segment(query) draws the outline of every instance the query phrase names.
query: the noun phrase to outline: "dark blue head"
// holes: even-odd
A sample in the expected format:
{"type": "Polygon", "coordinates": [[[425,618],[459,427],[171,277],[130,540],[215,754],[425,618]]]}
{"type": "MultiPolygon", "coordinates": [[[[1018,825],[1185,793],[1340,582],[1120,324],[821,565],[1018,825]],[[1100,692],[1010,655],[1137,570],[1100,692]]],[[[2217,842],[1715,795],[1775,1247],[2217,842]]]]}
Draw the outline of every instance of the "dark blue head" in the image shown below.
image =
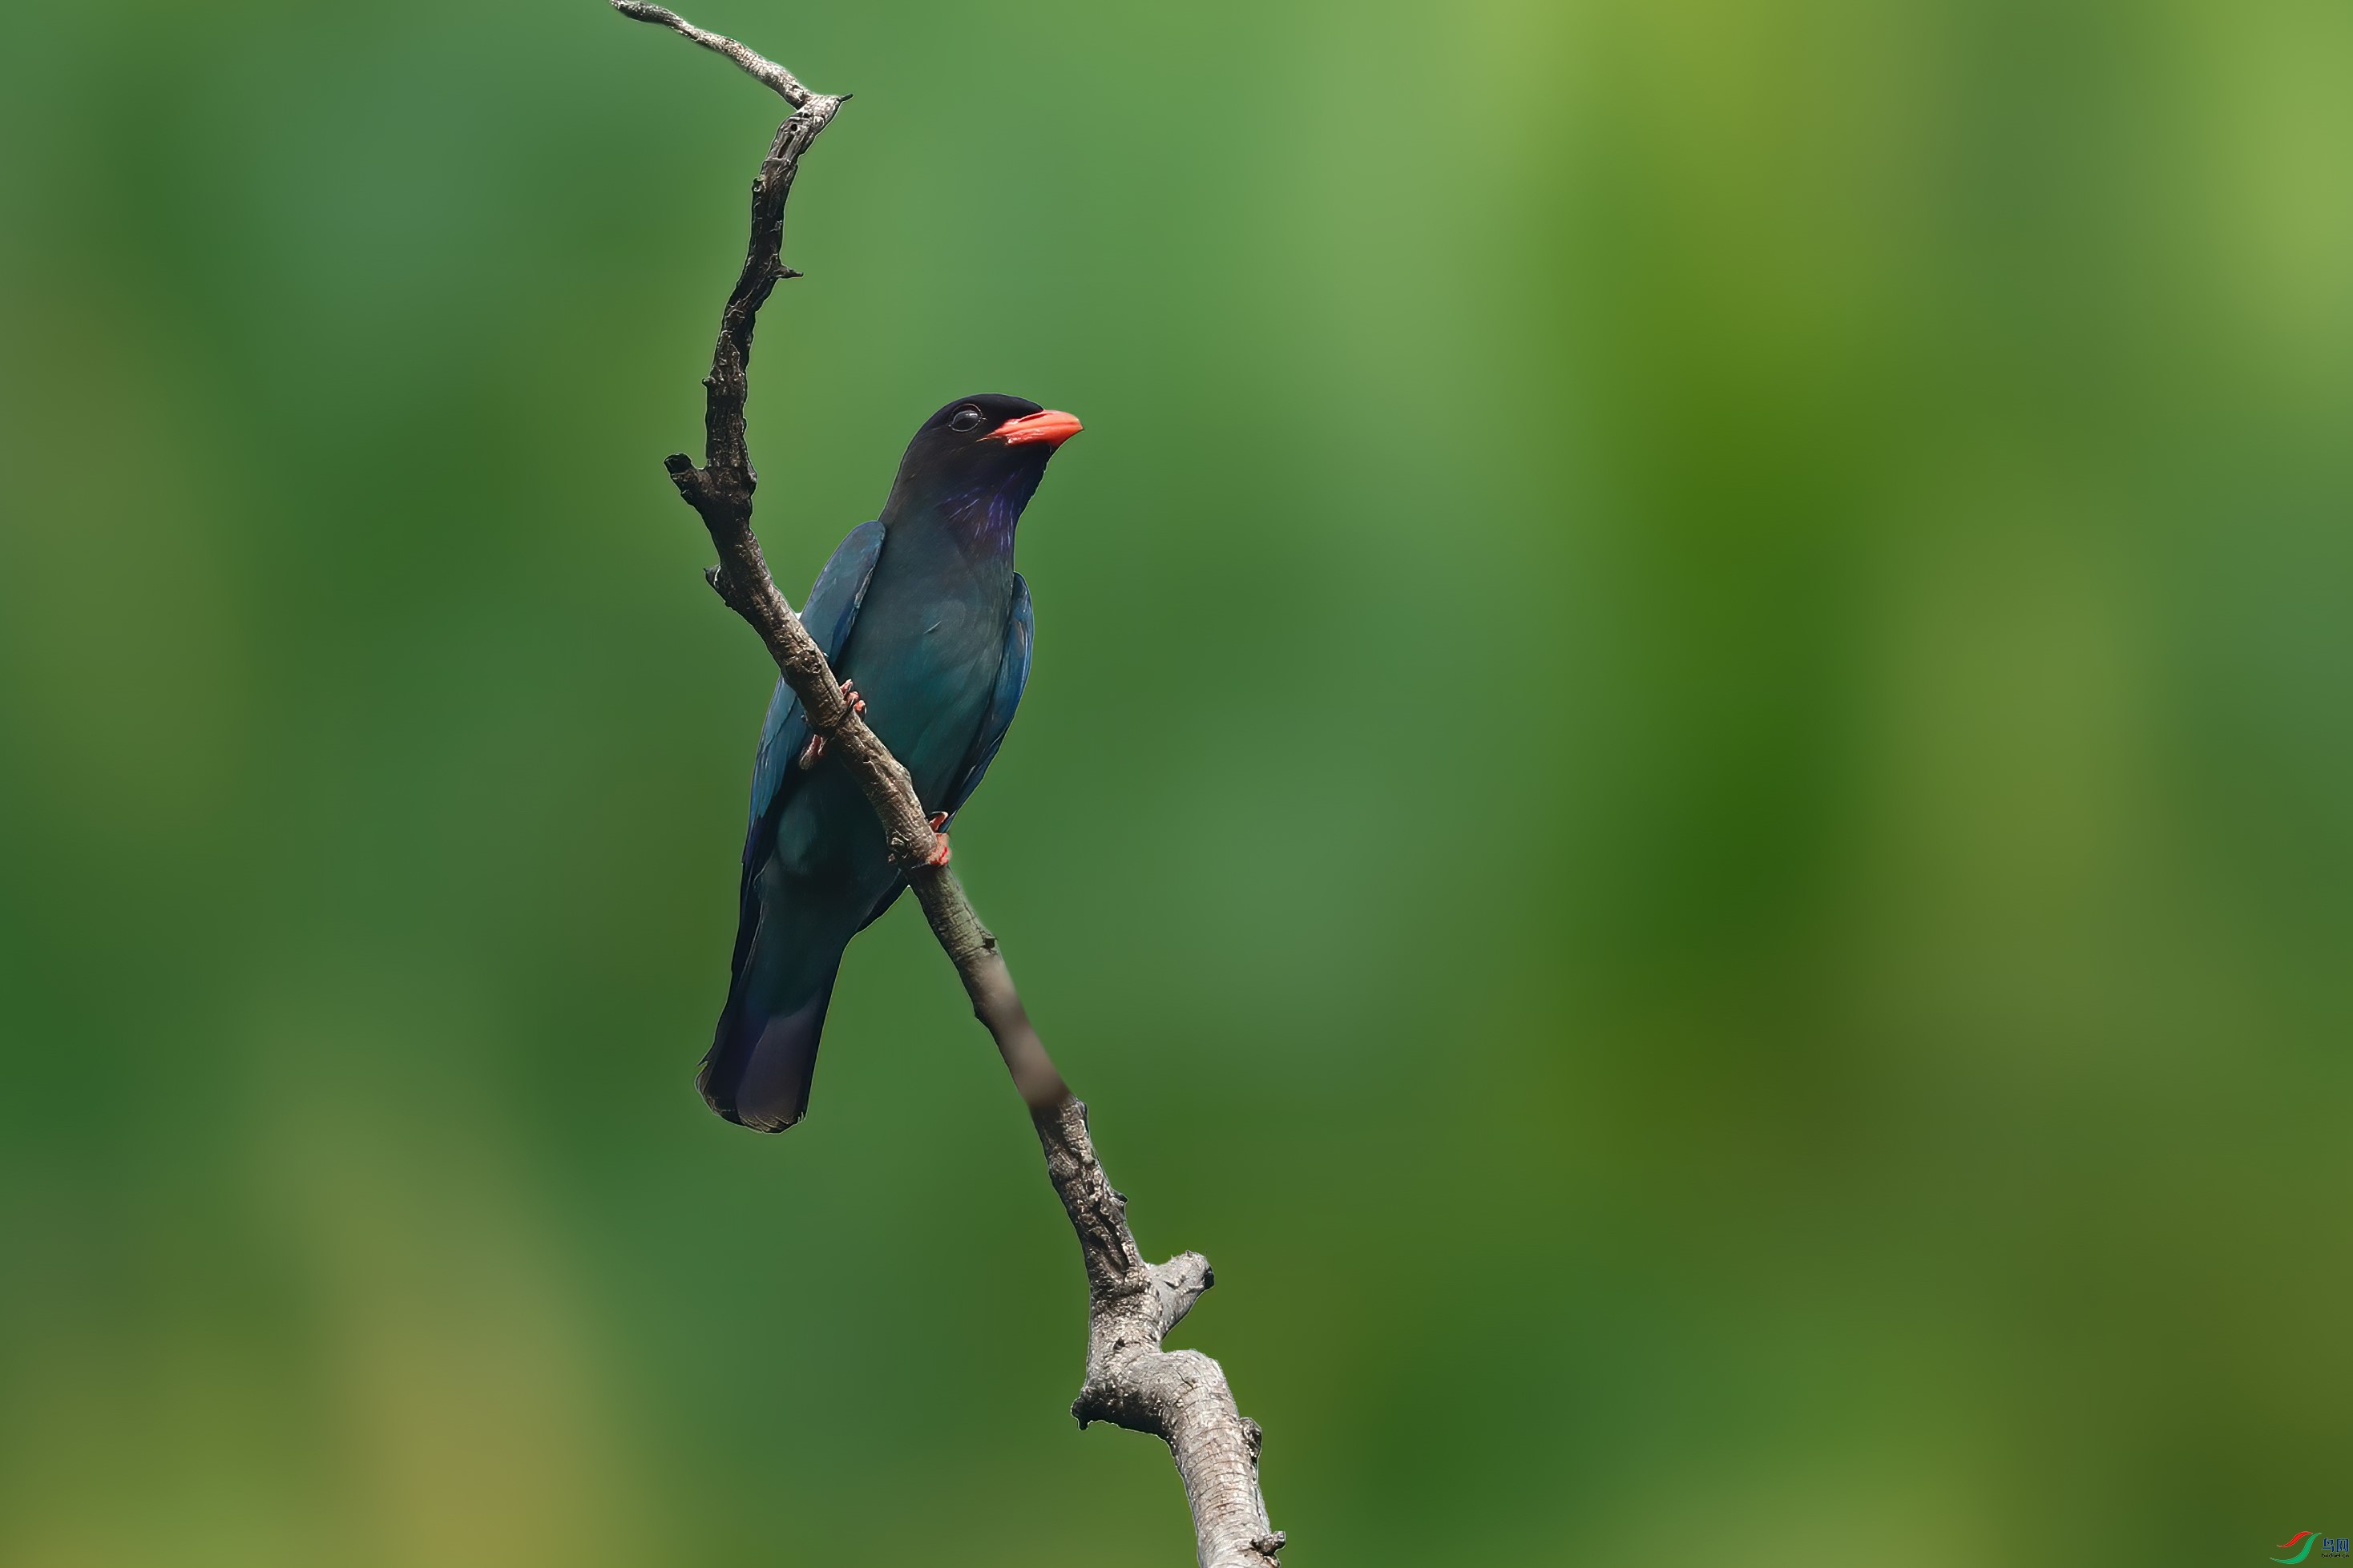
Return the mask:
{"type": "Polygon", "coordinates": [[[1046,464],[1061,443],[1082,428],[1076,417],[1005,395],[978,395],[946,405],[922,425],[904,453],[883,515],[888,521],[913,521],[919,512],[938,516],[967,543],[1009,552],[1018,519],[1040,480],[1046,464]]]}

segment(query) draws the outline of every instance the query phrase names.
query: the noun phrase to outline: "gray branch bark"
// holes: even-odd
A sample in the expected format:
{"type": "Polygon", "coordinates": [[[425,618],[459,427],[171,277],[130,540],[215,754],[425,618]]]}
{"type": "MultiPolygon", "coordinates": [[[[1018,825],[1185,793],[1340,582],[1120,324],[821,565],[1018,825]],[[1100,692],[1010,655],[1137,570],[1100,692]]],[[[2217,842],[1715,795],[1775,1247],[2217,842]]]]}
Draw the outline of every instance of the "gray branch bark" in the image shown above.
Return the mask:
{"type": "Polygon", "coordinates": [[[705,574],[723,600],[756,631],[838,765],[850,767],[883,828],[892,859],[901,866],[1031,1114],[1050,1178],[1078,1236],[1089,1285],[1089,1338],[1083,1384],[1071,1411],[1082,1426],[1098,1420],[1156,1436],[1167,1443],[1187,1494],[1201,1568],[1273,1568],[1285,1538],[1270,1528],[1258,1479],[1261,1428],[1240,1414],[1219,1364],[1199,1351],[1166,1352],[1161,1342],[1214,1280],[1207,1259],[1187,1252],[1159,1265],[1146,1265],[1125,1220],[1126,1198],[1111,1186],[1091,1144],[1084,1105],[1072,1097],[1028,1016],[995,936],[979,921],[953,871],[933,860],[937,840],[905,771],[848,700],[828,662],[773,581],[751,524],[757,478],[749,458],[744,417],[756,315],[778,281],[799,276],[781,261],[783,213],[802,156],[850,96],[814,93],[785,68],[733,40],[699,28],[664,7],[637,0],[611,0],[623,16],[668,27],[728,58],[792,105],[753,182],[750,238],[744,267],[723,309],[706,388],[704,464],[677,453],[664,460],[674,485],[704,522],[720,559],[705,574]]]}

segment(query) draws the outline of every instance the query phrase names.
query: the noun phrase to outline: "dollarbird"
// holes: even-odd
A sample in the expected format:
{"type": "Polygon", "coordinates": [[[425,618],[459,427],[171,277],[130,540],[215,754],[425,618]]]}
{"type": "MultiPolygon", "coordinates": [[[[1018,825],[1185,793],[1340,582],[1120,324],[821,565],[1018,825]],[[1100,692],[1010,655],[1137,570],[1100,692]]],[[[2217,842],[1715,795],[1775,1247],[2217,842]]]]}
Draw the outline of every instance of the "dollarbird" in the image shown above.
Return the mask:
{"type": "MultiPolygon", "coordinates": [[[[800,615],[856,707],[908,773],[946,853],[945,828],[976,788],[1003,742],[1027,683],[1034,626],[1029,590],[1012,564],[1017,525],[1054,451],[1082,426],[1075,417],[1014,396],[984,394],[950,403],[923,423],[906,449],[880,517],[849,531],[820,572],[800,615]]],[[[829,764],[794,691],[780,679],[767,710],[754,762],[729,993],[696,1082],[706,1102],[724,1119],[763,1131],[782,1131],[805,1115],[826,1011],[848,943],[889,908],[906,886],[871,808],[846,766],[829,764]]]]}

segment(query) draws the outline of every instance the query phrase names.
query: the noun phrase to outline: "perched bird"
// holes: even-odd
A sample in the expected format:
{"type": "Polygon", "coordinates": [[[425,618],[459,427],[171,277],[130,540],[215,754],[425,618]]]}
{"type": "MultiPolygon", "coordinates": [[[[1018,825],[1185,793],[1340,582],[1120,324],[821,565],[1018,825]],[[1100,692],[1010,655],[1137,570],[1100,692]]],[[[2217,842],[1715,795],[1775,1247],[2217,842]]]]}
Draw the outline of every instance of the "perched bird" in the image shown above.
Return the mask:
{"type": "MultiPolygon", "coordinates": [[[[1011,396],[984,394],[947,405],[921,426],[906,450],[880,517],[851,531],[821,570],[801,617],[871,726],[911,774],[917,796],[941,833],[975,790],[1000,746],[1023,692],[1030,659],[1033,618],[1027,584],[1012,566],[1016,527],[1055,449],[1082,427],[1074,416],[1011,396]]],[[[697,1080],[705,1100],[723,1118],[763,1131],[780,1131],[805,1115],[827,1005],[847,943],[890,906],[905,886],[870,805],[848,769],[828,764],[793,690],[780,679],[766,715],[755,760],[729,994],[697,1080]]]]}

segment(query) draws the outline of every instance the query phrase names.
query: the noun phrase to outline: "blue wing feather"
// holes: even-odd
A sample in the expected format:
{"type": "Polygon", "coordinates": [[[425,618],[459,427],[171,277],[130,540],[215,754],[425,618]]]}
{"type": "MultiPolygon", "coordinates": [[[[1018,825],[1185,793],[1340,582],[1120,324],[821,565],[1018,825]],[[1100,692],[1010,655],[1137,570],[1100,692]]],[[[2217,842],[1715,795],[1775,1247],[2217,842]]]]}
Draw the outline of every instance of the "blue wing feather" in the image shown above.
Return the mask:
{"type": "MultiPolygon", "coordinates": [[[[863,523],[848,534],[822,569],[800,614],[805,626],[829,662],[838,659],[861,605],[882,546],[885,529],[880,520],[863,523]]],[[[764,723],[753,776],[744,856],[747,871],[762,858],[762,827],[810,732],[797,695],[780,677],[776,684],[764,723]]]]}
{"type": "MultiPolygon", "coordinates": [[[[759,921],[754,880],[772,840],[776,811],[810,731],[796,694],[780,677],[766,713],[755,759],[739,892],[739,924],[731,961],[731,1013],[759,921]]],[[[849,531],[820,572],[801,611],[802,621],[830,663],[839,658],[864,597],[881,549],[885,530],[881,521],[871,521],[849,531]]]]}
{"type": "Polygon", "coordinates": [[[951,817],[974,794],[1004,741],[1024,691],[1031,660],[1034,624],[1031,600],[1025,580],[1016,572],[1003,655],[991,703],[963,772],[944,806],[951,817]]]}

